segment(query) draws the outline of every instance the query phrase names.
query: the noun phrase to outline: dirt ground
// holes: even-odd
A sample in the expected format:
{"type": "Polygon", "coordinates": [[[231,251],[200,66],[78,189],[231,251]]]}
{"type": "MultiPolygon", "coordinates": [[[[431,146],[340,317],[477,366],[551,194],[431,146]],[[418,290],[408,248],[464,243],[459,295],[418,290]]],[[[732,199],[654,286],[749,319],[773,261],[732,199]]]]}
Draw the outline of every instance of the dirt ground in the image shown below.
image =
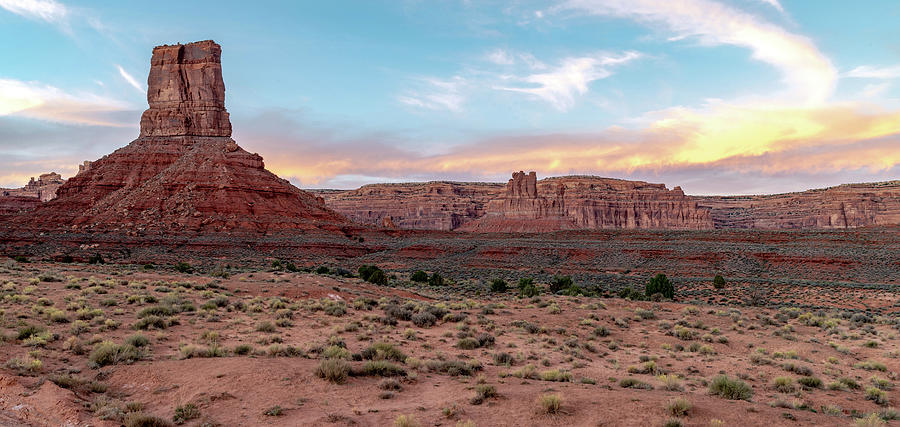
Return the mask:
{"type": "MultiPolygon", "coordinates": [[[[399,276],[386,287],[332,274],[292,273],[267,269],[212,275],[178,273],[168,266],[146,271],[137,265],[102,265],[7,262],[0,270],[2,333],[0,381],[0,424],[7,425],[220,425],[464,425],[493,426],[516,425],[642,426],[649,425],[849,425],[870,414],[890,424],[900,424],[892,407],[900,396],[894,384],[900,364],[897,317],[840,309],[819,310],[647,301],[544,294],[533,298],[521,297],[513,282],[508,291],[463,297],[450,288],[418,286],[399,276]],[[715,394],[714,378],[725,374],[734,393],[715,394]]],[[[841,289],[814,287],[821,298],[840,298],[841,289]]],[[[895,305],[898,295],[876,288],[877,297],[895,305]]],[[[858,288],[852,297],[867,298],[866,289],[858,288]]],[[[729,287],[714,292],[728,296],[729,287]]]]}

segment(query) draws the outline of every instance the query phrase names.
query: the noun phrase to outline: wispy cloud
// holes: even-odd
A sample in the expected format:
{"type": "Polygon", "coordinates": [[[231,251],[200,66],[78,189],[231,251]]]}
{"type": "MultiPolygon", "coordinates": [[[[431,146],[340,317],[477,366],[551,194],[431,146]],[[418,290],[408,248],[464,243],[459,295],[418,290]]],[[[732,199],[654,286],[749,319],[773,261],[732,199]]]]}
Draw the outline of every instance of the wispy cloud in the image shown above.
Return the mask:
{"type": "Polygon", "coordinates": [[[462,92],[463,86],[467,83],[466,79],[460,76],[455,76],[446,80],[434,78],[426,78],[416,79],[414,84],[416,88],[408,91],[397,97],[398,101],[406,105],[418,108],[422,108],[432,110],[445,110],[455,112],[461,112],[466,98],[462,92]]]}
{"type": "Polygon", "coordinates": [[[62,4],[54,0],[0,0],[0,7],[10,12],[26,17],[39,19],[51,23],[59,23],[65,20],[70,11],[62,4]]]}
{"type": "Polygon", "coordinates": [[[779,0],[758,0],[761,2],[767,4],[782,13],[784,13],[785,12],[783,7],[779,0]]]}
{"type": "Polygon", "coordinates": [[[529,94],[548,102],[560,111],[566,111],[574,105],[576,95],[584,95],[588,90],[591,82],[609,77],[612,73],[612,67],[624,64],[641,57],[641,53],[631,51],[618,55],[605,55],[565,58],[561,61],[560,65],[547,72],[512,78],[531,87],[513,86],[496,86],[495,89],[524,93],[529,94]]]}
{"type": "Polygon", "coordinates": [[[138,92],[142,93],[146,93],[146,89],[130,74],[120,65],[116,64],[116,66],[122,78],[130,85],[135,88],[138,92]]]}
{"type": "Polygon", "coordinates": [[[0,79],[0,116],[14,115],[52,122],[121,127],[134,125],[129,123],[123,123],[113,119],[114,113],[135,109],[125,102],[88,92],[70,93],[55,87],[34,82],[28,82],[10,79],[0,79]]]}
{"type": "Polygon", "coordinates": [[[882,67],[864,65],[855,68],[845,74],[846,77],[859,78],[884,79],[893,79],[900,78],[900,65],[896,66],[882,67]]]}
{"type": "Polygon", "coordinates": [[[800,100],[809,104],[822,103],[833,94],[838,75],[830,60],[822,54],[808,38],[790,32],[778,26],[730,6],[709,0],[660,1],[652,0],[569,0],[558,9],[580,11],[590,14],[631,18],[652,25],[662,25],[680,37],[696,37],[703,43],[711,45],[732,45],[750,48],[753,58],[771,65],[779,69],[786,87],[785,97],[800,100]]]}

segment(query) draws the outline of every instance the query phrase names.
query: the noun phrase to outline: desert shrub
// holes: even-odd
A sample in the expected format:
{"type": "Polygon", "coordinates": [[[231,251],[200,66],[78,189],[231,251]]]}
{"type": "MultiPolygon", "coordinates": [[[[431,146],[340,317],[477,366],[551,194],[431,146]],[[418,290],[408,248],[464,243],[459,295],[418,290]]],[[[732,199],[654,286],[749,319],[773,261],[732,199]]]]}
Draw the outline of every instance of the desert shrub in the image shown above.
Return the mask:
{"type": "Polygon", "coordinates": [[[110,341],[104,341],[97,344],[89,356],[89,359],[92,364],[99,367],[124,363],[126,364],[131,363],[140,358],[141,354],[137,348],[130,344],[120,345],[110,341]]]}
{"type": "Polygon", "coordinates": [[[893,384],[889,381],[887,379],[881,378],[877,376],[873,376],[870,380],[874,386],[882,390],[890,390],[893,388],[893,384]]]}
{"type": "Polygon", "coordinates": [[[316,368],[315,373],[317,376],[335,384],[343,384],[346,380],[350,372],[350,366],[346,361],[339,359],[325,359],[316,368]]]}
{"type": "Polygon", "coordinates": [[[726,282],[723,276],[717,274],[714,279],[713,281],[713,285],[715,289],[722,289],[726,286],[726,282]]]}
{"type": "Polygon", "coordinates": [[[411,316],[411,320],[416,326],[423,327],[430,327],[436,324],[437,320],[437,317],[431,313],[426,311],[416,313],[411,316]]]}
{"type": "Polygon", "coordinates": [[[797,382],[806,389],[810,389],[821,388],[823,384],[822,380],[816,377],[805,376],[798,379],[797,382]]]}
{"type": "Polygon", "coordinates": [[[383,390],[390,391],[401,391],[403,388],[400,382],[395,379],[391,378],[387,378],[382,380],[378,383],[378,388],[383,390]]]}
{"type": "Polygon", "coordinates": [[[375,360],[366,362],[359,371],[354,371],[352,374],[362,376],[380,376],[384,377],[399,376],[406,376],[406,370],[402,367],[396,364],[386,360],[375,360]]]}
{"type": "Polygon", "coordinates": [[[276,328],[274,324],[268,321],[264,321],[257,325],[256,330],[256,331],[261,332],[268,333],[272,333],[276,332],[276,328]]]}
{"type": "Polygon", "coordinates": [[[793,379],[789,377],[778,377],[774,379],[774,387],[776,391],[783,393],[792,393],[795,391],[795,387],[793,383],[793,379]]]}
{"type": "Polygon", "coordinates": [[[748,400],[754,395],[751,387],[742,381],[737,379],[732,380],[724,374],[713,378],[709,385],[709,393],[731,400],[748,400]]]}
{"type": "Polygon", "coordinates": [[[145,335],[139,334],[135,334],[130,336],[125,339],[125,344],[133,346],[137,348],[143,347],[149,344],[149,339],[145,335]]]}
{"type": "Polygon", "coordinates": [[[16,336],[18,340],[26,340],[33,337],[42,335],[47,333],[44,327],[37,325],[29,324],[18,328],[16,336]]]}
{"type": "Polygon", "coordinates": [[[411,281],[420,283],[424,283],[428,281],[428,274],[422,270],[418,270],[411,274],[410,279],[411,281]]]}
{"type": "Polygon", "coordinates": [[[565,382],[572,382],[573,378],[572,374],[568,372],[554,369],[555,370],[551,370],[543,371],[539,374],[539,378],[544,381],[565,382]]]}
{"type": "Polygon", "coordinates": [[[316,268],[315,273],[321,275],[325,275],[330,273],[330,269],[326,266],[318,266],[320,267],[316,268]]]}
{"type": "Polygon", "coordinates": [[[153,315],[154,316],[149,316],[139,319],[133,326],[134,329],[138,330],[161,329],[165,329],[170,326],[178,323],[176,319],[172,318],[165,318],[153,315]]]}
{"type": "Polygon", "coordinates": [[[457,348],[465,350],[470,350],[475,349],[479,347],[479,343],[476,339],[469,337],[459,339],[457,343],[457,348]]]}
{"type": "Polygon", "coordinates": [[[680,417],[688,415],[689,412],[692,408],[692,403],[686,399],[682,398],[677,398],[670,401],[665,405],[665,411],[671,415],[680,417]]]}
{"type": "Polygon", "coordinates": [[[654,387],[650,384],[639,380],[635,378],[625,378],[619,381],[619,386],[623,388],[630,388],[652,390],[654,387]]]}
{"type": "Polygon", "coordinates": [[[673,299],[674,295],[674,287],[671,282],[667,279],[666,275],[661,273],[650,279],[645,288],[645,294],[648,298],[657,293],[661,294],[664,298],[673,299]]]}
{"type": "Polygon", "coordinates": [[[443,286],[444,284],[444,279],[440,274],[435,272],[430,277],[427,283],[431,286],[443,286]]]}
{"type": "Polygon", "coordinates": [[[551,280],[549,284],[549,291],[552,293],[556,293],[569,288],[573,285],[573,281],[570,276],[566,276],[556,275],[551,280]]]}
{"type": "Polygon", "coordinates": [[[191,274],[189,273],[193,273],[193,267],[189,264],[185,262],[178,262],[174,267],[177,272],[191,274]]]}
{"type": "Polygon", "coordinates": [[[682,421],[678,418],[673,417],[668,419],[663,422],[662,427],[683,427],[684,425],[682,421]]]}
{"type": "Polygon", "coordinates": [[[495,278],[491,283],[491,291],[497,293],[502,293],[507,291],[508,285],[506,281],[500,278],[495,278]]]}
{"type": "Polygon", "coordinates": [[[496,365],[511,366],[515,363],[515,358],[509,353],[502,352],[500,353],[495,353],[493,356],[493,360],[496,365]]]}
{"type": "Polygon", "coordinates": [[[858,418],[854,420],[854,426],[859,427],[880,427],[885,426],[888,424],[880,418],[878,414],[872,413],[867,416],[862,418],[858,418]]]}
{"type": "Polygon", "coordinates": [[[886,392],[876,387],[868,387],[865,391],[865,398],[874,402],[881,405],[885,405],[889,402],[888,397],[886,392]]]}
{"type": "Polygon", "coordinates": [[[333,345],[328,347],[322,352],[322,356],[327,359],[350,359],[351,355],[350,351],[343,347],[333,345]]]}
{"type": "Polygon", "coordinates": [[[484,384],[480,384],[475,387],[476,394],[470,401],[471,404],[476,405],[483,403],[485,399],[493,398],[498,396],[496,389],[493,385],[484,384]]]}
{"type": "Polygon", "coordinates": [[[172,419],[176,424],[182,424],[187,421],[192,419],[199,418],[200,414],[200,411],[198,407],[192,403],[188,403],[186,404],[177,406],[175,409],[175,412],[172,419]]]}
{"type": "Polygon", "coordinates": [[[103,264],[106,262],[100,254],[94,254],[89,257],[88,262],[90,264],[103,264]]]}
{"type": "Polygon", "coordinates": [[[676,375],[672,374],[666,375],[667,374],[657,375],[657,379],[659,379],[663,386],[663,388],[669,391],[682,391],[683,387],[680,379],[676,375]]]}
{"type": "Polygon", "coordinates": [[[282,407],[278,405],[276,405],[266,409],[263,413],[263,415],[270,416],[280,416],[284,415],[284,411],[282,407]]]}
{"type": "Polygon", "coordinates": [[[361,352],[362,359],[371,360],[392,360],[397,362],[401,362],[405,361],[407,356],[400,350],[388,343],[384,342],[380,342],[372,345],[361,352]]]}
{"type": "Polygon", "coordinates": [[[540,290],[537,286],[532,283],[529,283],[523,287],[519,288],[521,296],[529,298],[535,297],[540,295],[540,290]]]}
{"type": "Polygon", "coordinates": [[[538,397],[538,404],[540,409],[543,413],[550,414],[556,414],[560,412],[563,400],[559,394],[546,394],[538,397]]]}
{"type": "Polygon", "coordinates": [[[630,287],[626,287],[619,291],[618,294],[619,298],[628,299],[632,300],[637,301],[645,299],[645,295],[637,290],[633,289],[630,287]]]}
{"type": "Polygon", "coordinates": [[[394,420],[393,427],[419,427],[420,423],[417,421],[413,415],[400,415],[394,420]]]}
{"type": "Polygon", "coordinates": [[[123,425],[126,427],[169,427],[173,424],[164,419],[148,414],[141,412],[133,412],[125,417],[123,425]]]}
{"type": "Polygon", "coordinates": [[[447,374],[447,375],[456,376],[462,375],[469,376],[473,375],[475,372],[481,370],[481,365],[476,363],[469,362],[465,362],[458,360],[445,361],[435,360],[430,360],[425,363],[429,371],[447,374]]]}
{"type": "Polygon", "coordinates": [[[875,370],[883,372],[887,371],[886,365],[880,362],[868,361],[864,361],[866,362],[861,362],[854,364],[854,368],[859,368],[867,370],[875,370]]]}

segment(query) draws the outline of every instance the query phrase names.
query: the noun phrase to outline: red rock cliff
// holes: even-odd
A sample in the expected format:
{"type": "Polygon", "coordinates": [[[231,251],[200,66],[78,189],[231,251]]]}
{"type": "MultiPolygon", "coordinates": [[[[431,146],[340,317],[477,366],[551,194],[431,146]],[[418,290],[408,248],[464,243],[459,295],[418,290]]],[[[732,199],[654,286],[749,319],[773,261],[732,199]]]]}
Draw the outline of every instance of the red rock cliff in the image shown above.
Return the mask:
{"type": "Polygon", "coordinates": [[[720,196],[696,197],[701,205],[711,209],[716,228],[802,229],[806,228],[837,229],[900,224],[900,180],[873,183],[847,184],[829,188],[782,194],[751,196],[720,196]]]}
{"type": "Polygon", "coordinates": [[[593,177],[563,177],[538,180],[535,173],[515,172],[505,187],[500,184],[469,183],[377,184],[350,191],[320,191],[327,205],[357,222],[372,225],[384,225],[386,219],[396,227],[407,228],[476,231],[535,232],[591,228],[649,228],[696,229],[712,228],[712,221],[708,209],[698,207],[695,201],[685,196],[678,187],[670,192],[664,185],[593,177]]]}

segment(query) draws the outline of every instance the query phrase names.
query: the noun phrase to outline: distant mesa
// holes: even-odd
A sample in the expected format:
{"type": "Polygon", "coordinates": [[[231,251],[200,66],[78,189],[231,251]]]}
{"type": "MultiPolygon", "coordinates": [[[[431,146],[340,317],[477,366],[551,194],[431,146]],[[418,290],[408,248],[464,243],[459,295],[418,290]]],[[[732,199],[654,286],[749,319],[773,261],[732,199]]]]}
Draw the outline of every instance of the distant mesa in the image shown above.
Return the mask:
{"type": "Polygon", "coordinates": [[[242,149],[230,138],[232,129],[228,113],[225,108],[225,89],[221,67],[221,47],[212,41],[154,47],[148,81],[148,109],[142,114],[140,136],[129,144],[98,160],[81,165],[79,173],[60,186],[57,191],[58,197],[33,209],[22,222],[38,228],[57,228],[136,231],[147,230],[221,231],[241,230],[264,232],[292,229],[334,228],[347,222],[345,218],[324,206],[323,201],[269,172],[260,156],[242,149]]]}
{"type": "Polygon", "coordinates": [[[367,185],[355,190],[318,190],[329,207],[362,224],[412,229],[473,231],[478,232],[540,232],[585,229],[660,229],[683,230],[724,229],[836,229],[900,224],[900,181],[844,185],[805,192],[757,196],[688,196],[677,186],[670,190],[661,184],[588,176],[568,176],[537,179],[536,173],[514,172],[506,185],[496,183],[438,182],[367,185]]]}

